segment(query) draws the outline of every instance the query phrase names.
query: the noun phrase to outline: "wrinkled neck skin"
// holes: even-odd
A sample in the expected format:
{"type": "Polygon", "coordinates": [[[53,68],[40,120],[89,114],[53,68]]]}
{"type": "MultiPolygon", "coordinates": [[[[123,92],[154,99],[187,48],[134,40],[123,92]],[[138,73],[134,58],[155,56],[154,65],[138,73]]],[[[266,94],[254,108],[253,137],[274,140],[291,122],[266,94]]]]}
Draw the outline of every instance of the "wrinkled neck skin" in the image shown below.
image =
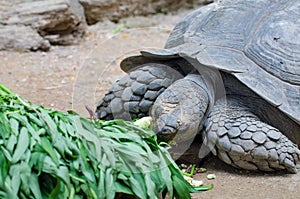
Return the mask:
{"type": "Polygon", "coordinates": [[[225,99],[226,95],[225,85],[224,84],[222,76],[219,70],[218,70],[214,68],[205,66],[201,64],[196,60],[189,59],[185,59],[196,69],[189,73],[189,75],[185,78],[194,82],[200,87],[202,88],[205,93],[208,97],[208,105],[205,111],[204,115],[201,119],[199,130],[200,132],[203,128],[203,123],[204,123],[207,116],[211,110],[217,100],[221,99],[225,99]]]}

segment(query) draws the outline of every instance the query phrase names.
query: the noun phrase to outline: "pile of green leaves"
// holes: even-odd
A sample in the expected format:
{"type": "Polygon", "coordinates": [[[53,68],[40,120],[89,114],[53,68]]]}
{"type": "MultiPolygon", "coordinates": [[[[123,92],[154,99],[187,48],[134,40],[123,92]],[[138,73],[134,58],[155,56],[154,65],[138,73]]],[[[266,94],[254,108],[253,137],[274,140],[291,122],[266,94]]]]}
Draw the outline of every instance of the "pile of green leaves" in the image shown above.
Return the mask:
{"type": "Polygon", "coordinates": [[[34,198],[38,199],[43,198],[113,198],[131,195],[137,198],[156,198],[168,196],[172,198],[190,198],[190,191],[196,191],[184,179],[181,172],[168,153],[166,144],[158,144],[156,136],[152,131],[138,127],[129,122],[120,120],[104,121],[92,121],[82,117],[73,112],[64,113],[35,105],[12,92],[0,84],[0,179],[0,198],[34,198]]]}

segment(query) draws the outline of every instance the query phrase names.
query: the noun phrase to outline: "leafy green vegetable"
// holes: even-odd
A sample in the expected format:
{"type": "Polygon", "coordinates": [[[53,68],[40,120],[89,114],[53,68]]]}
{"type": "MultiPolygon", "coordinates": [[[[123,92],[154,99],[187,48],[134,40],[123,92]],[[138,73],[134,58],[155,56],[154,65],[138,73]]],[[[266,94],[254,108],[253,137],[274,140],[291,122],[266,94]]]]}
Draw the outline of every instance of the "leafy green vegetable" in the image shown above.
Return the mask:
{"type": "Polygon", "coordinates": [[[158,144],[156,134],[149,129],[139,127],[130,122],[120,120],[104,121],[91,121],[73,112],[64,113],[35,105],[12,92],[0,84],[0,189],[0,198],[7,198],[11,199],[18,198],[68,198],[72,199],[83,198],[113,198],[126,195],[131,195],[138,198],[156,198],[167,195],[171,198],[190,199],[190,193],[197,191],[189,183],[184,180],[180,170],[169,155],[166,143],[158,144]]]}

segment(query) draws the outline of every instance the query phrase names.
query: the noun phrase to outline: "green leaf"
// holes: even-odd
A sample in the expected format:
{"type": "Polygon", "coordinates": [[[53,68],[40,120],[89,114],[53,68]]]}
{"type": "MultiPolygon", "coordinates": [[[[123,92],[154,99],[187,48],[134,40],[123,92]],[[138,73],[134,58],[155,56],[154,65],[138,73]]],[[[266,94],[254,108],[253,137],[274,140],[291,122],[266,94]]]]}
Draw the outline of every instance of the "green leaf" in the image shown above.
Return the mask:
{"type": "Polygon", "coordinates": [[[40,119],[37,117],[36,118],[36,114],[29,113],[25,114],[27,115],[29,120],[31,123],[35,123],[37,125],[41,127],[45,126],[45,124],[44,120],[40,119]]]}
{"type": "Polygon", "coordinates": [[[68,198],[72,199],[87,198],[113,198],[116,193],[123,193],[142,198],[156,198],[167,192],[170,197],[188,198],[189,191],[196,191],[183,178],[181,172],[175,164],[167,150],[170,145],[158,143],[155,133],[149,129],[144,129],[136,126],[129,122],[121,120],[101,121],[91,121],[71,111],[67,113],[47,109],[25,100],[7,89],[2,90],[0,85],[0,150],[0,163],[1,167],[0,178],[0,198],[56,198],[61,199],[68,198]],[[16,171],[20,175],[13,176],[16,171]]]}
{"type": "Polygon", "coordinates": [[[106,196],[105,187],[105,174],[104,170],[99,170],[100,176],[99,175],[99,180],[97,189],[99,194],[99,198],[102,199],[106,198],[107,194],[106,196]]]}
{"type": "Polygon", "coordinates": [[[195,190],[200,191],[205,191],[210,190],[214,188],[214,184],[210,184],[212,185],[206,186],[203,185],[198,187],[193,187],[195,190]]]}
{"type": "Polygon", "coordinates": [[[157,198],[157,196],[159,192],[160,191],[156,189],[156,187],[155,183],[151,177],[151,175],[150,175],[151,173],[144,173],[145,185],[146,185],[148,198],[157,198]]]}
{"type": "Polygon", "coordinates": [[[31,156],[29,162],[30,163],[28,163],[31,168],[33,167],[34,168],[38,171],[37,175],[41,175],[40,174],[43,169],[43,163],[47,155],[47,154],[40,152],[34,152],[30,154],[32,155],[31,156]]]}
{"type": "Polygon", "coordinates": [[[121,181],[116,181],[114,184],[115,188],[117,193],[122,193],[130,195],[134,195],[134,194],[131,188],[129,188],[129,186],[125,183],[121,181]]]}
{"type": "Polygon", "coordinates": [[[191,198],[190,193],[185,190],[190,190],[190,188],[187,184],[187,183],[183,181],[176,175],[175,175],[171,178],[173,178],[174,191],[174,195],[176,198],[185,199],[189,199],[191,198]]]}
{"type": "Polygon", "coordinates": [[[57,183],[55,187],[50,194],[49,199],[55,199],[59,198],[60,188],[61,188],[61,184],[60,180],[57,180],[57,183]]]}
{"type": "Polygon", "coordinates": [[[52,159],[55,164],[58,165],[59,165],[59,159],[57,154],[55,150],[52,145],[48,139],[49,138],[43,137],[41,137],[40,142],[41,147],[47,152],[52,159]]]}
{"type": "Polygon", "coordinates": [[[1,132],[0,136],[3,138],[6,138],[10,136],[11,131],[10,122],[9,122],[6,114],[2,112],[0,112],[0,134],[1,132]]]}
{"type": "Polygon", "coordinates": [[[115,188],[114,183],[115,181],[114,176],[112,170],[112,168],[108,168],[105,173],[105,191],[108,199],[114,199],[115,197],[115,188]]]}
{"type": "Polygon", "coordinates": [[[113,34],[115,34],[119,32],[124,28],[124,24],[123,23],[119,25],[115,28],[114,27],[113,34]]]}
{"type": "Polygon", "coordinates": [[[147,191],[144,183],[140,183],[145,181],[144,180],[142,174],[138,173],[133,173],[129,179],[129,181],[131,185],[133,191],[135,195],[139,197],[140,198],[147,198],[147,191]]]}
{"type": "Polygon", "coordinates": [[[16,145],[18,140],[17,141],[17,136],[14,134],[12,134],[8,140],[6,147],[9,152],[12,153],[13,153],[15,146],[16,145]]]}
{"type": "Polygon", "coordinates": [[[33,194],[35,199],[42,199],[42,195],[40,190],[40,186],[39,185],[37,176],[33,173],[32,173],[30,177],[29,187],[33,194]]]}
{"type": "Polygon", "coordinates": [[[22,126],[19,137],[18,138],[18,142],[14,153],[11,161],[15,163],[19,161],[22,156],[28,148],[29,144],[29,139],[28,132],[27,128],[23,127],[22,126]]]}
{"type": "Polygon", "coordinates": [[[10,122],[11,130],[12,132],[10,133],[13,133],[16,137],[19,133],[19,123],[16,119],[12,118],[10,118],[10,122]]]}

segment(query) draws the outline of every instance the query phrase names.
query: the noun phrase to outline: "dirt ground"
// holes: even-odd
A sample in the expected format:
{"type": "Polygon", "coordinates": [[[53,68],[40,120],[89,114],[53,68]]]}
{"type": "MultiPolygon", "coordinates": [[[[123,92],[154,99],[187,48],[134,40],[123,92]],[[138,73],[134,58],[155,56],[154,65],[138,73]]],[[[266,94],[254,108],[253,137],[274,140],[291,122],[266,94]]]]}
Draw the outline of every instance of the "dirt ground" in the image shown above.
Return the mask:
{"type": "MultiPolygon", "coordinates": [[[[110,85],[124,74],[118,67],[118,63],[122,58],[138,51],[138,49],[153,48],[162,48],[172,28],[188,11],[183,11],[174,15],[156,15],[152,17],[139,17],[126,19],[119,24],[105,23],[97,24],[88,28],[88,31],[82,43],[76,46],[59,47],[54,47],[48,52],[0,52],[1,61],[0,66],[0,82],[32,102],[46,106],[55,109],[66,111],[72,109],[83,115],[89,115],[83,106],[87,105],[94,109],[97,102],[110,85]]],[[[245,199],[268,198],[273,199],[278,198],[300,198],[300,172],[297,174],[284,174],[280,173],[270,174],[256,173],[234,169],[226,165],[215,158],[209,158],[203,166],[209,171],[205,174],[197,175],[196,178],[203,180],[206,185],[213,183],[216,186],[212,190],[196,194],[193,194],[193,198],[215,198],[213,199],[241,198],[245,199]],[[209,172],[216,174],[216,179],[207,181],[206,176],[209,172]]]]}

